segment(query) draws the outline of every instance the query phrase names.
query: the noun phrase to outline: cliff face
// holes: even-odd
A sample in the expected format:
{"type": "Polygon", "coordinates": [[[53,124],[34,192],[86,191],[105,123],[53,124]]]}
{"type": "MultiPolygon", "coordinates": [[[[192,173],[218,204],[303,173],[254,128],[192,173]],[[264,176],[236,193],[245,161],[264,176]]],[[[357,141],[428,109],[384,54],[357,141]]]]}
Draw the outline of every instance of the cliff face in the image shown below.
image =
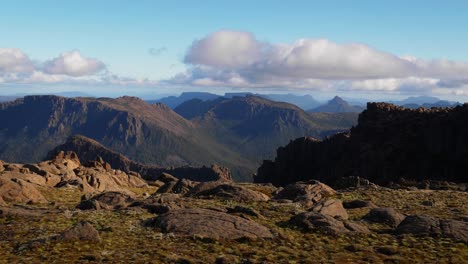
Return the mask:
{"type": "Polygon", "coordinates": [[[443,180],[459,182],[467,182],[468,158],[468,104],[452,108],[417,109],[413,110],[385,103],[368,103],[367,108],[359,117],[358,125],[345,134],[341,133],[321,141],[310,138],[300,138],[290,142],[287,146],[278,149],[275,161],[265,161],[258,171],[255,182],[271,182],[276,185],[282,185],[300,180],[317,179],[332,184],[339,178],[349,176],[361,176],[377,183],[384,184],[401,179],[421,181],[426,180],[443,180]]]}

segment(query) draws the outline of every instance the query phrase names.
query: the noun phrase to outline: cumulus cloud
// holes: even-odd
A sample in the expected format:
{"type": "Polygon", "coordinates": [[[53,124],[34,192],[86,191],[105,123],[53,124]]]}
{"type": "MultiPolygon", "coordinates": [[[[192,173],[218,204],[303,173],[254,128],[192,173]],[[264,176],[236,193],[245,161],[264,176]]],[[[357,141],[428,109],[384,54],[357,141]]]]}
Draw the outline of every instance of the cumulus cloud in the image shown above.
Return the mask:
{"type": "Polygon", "coordinates": [[[12,73],[29,72],[33,71],[34,67],[33,63],[26,54],[24,54],[21,50],[14,48],[0,48],[0,73],[12,73]]]}
{"type": "Polygon", "coordinates": [[[264,42],[257,40],[253,34],[240,31],[223,30],[212,33],[201,39],[195,40],[189,48],[184,60],[188,67],[187,71],[174,76],[169,82],[174,83],[201,86],[207,86],[273,88],[277,87],[290,88],[303,88],[323,90],[354,90],[387,92],[402,91],[408,92],[435,91],[452,86],[458,87],[462,84],[468,83],[468,63],[443,59],[427,60],[420,59],[410,56],[399,56],[358,43],[342,44],[325,39],[300,39],[292,43],[282,44],[264,42]]]}
{"type": "Polygon", "coordinates": [[[130,86],[153,86],[159,82],[147,79],[142,79],[128,78],[116,75],[106,70],[105,64],[97,59],[85,57],[77,50],[62,53],[57,57],[44,62],[32,61],[24,52],[19,49],[11,48],[0,48],[0,84],[56,84],[79,85],[107,85],[130,86]]]}
{"type": "Polygon", "coordinates": [[[235,68],[249,66],[261,59],[262,55],[263,44],[256,40],[252,34],[247,32],[222,30],[214,33],[202,39],[194,41],[185,58],[186,63],[219,67],[235,68]]]}
{"type": "Polygon", "coordinates": [[[81,55],[80,51],[74,50],[73,51],[61,53],[59,57],[53,59],[45,62],[44,68],[44,72],[51,74],[60,74],[72,76],[76,77],[96,74],[105,69],[105,65],[100,61],[96,59],[92,58],[87,58],[81,55]]]}

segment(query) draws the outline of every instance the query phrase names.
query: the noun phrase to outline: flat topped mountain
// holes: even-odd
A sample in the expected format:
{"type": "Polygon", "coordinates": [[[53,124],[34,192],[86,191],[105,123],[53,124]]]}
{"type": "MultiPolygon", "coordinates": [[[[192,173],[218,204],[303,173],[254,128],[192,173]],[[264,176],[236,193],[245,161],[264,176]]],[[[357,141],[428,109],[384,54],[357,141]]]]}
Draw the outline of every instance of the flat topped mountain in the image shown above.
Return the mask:
{"type": "Polygon", "coordinates": [[[333,184],[342,177],[353,176],[359,176],[381,184],[387,184],[403,180],[419,182],[429,180],[467,182],[466,172],[468,171],[468,140],[466,136],[468,132],[468,104],[452,108],[410,109],[385,103],[368,103],[367,108],[359,117],[358,125],[351,129],[350,133],[338,134],[322,141],[305,138],[296,139],[286,146],[278,149],[275,161],[265,161],[258,170],[258,174],[255,180],[259,182],[272,182],[278,185],[282,185],[300,180],[317,179],[333,184]]]}

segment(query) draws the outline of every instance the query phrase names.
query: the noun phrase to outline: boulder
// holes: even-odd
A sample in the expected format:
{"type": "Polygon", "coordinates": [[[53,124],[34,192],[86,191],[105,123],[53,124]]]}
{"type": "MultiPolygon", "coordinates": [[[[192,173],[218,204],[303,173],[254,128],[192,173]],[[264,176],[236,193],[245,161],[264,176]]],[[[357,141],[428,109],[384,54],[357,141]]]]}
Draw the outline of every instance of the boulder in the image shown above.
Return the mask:
{"type": "Polygon", "coordinates": [[[217,198],[225,200],[230,200],[247,202],[260,201],[268,201],[269,197],[262,193],[257,191],[251,190],[243,186],[237,185],[231,183],[215,182],[208,182],[204,183],[201,183],[188,193],[189,196],[197,197],[202,198],[217,198]]]}
{"type": "Polygon", "coordinates": [[[280,190],[274,195],[272,199],[277,200],[290,200],[301,203],[304,207],[310,207],[327,197],[335,195],[336,193],[332,188],[318,181],[309,181],[307,182],[299,182],[287,185],[287,186],[280,190]]]}
{"type": "Polygon", "coordinates": [[[346,211],[343,206],[341,201],[337,199],[329,199],[322,201],[315,205],[312,209],[312,211],[318,213],[336,218],[339,218],[343,220],[347,220],[348,219],[348,215],[346,211]]]}
{"type": "Polygon", "coordinates": [[[4,202],[11,203],[47,203],[47,201],[44,197],[36,188],[34,184],[25,181],[21,179],[16,178],[4,177],[4,175],[0,175],[0,197],[4,202]]]}
{"type": "Polygon", "coordinates": [[[350,201],[344,201],[343,203],[343,207],[347,209],[366,208],[366,207],[370,208],[374,208],[378,207],[371,201],[361,200],[354,200],[350,201]]]}
{"type": "Polygon", "coordinates": [[[56,239],[62,241],[70,242],[71,241],[84,241],[99,242],[101,239],[98,231],[94,228],[92,224],[86,221],[82,221],[70,228],[62,232],[56,239]]]}
{"type": "Polygon", "coordinates": [[[468,243],[468,222],[461,221],[449,219],[438,219],[433,217],[420,215],[412,215],[405,218],[398,226],[395,230],[396,234],[409,234],[431,236],[439,236],[451,238],[455,240],[465,242],[463,243],[468,243]]]}
{"type": "Polygon", "coordinates": [[[207,238],[233,240],[231,239],[248,238],[252,239],[261,238],[273,238],[272,233],[265,227],[253,221],[245,219],[240,217],[217,211],[205,209],[178,209],[161,215],[147,222],[147,226],[158,227],[165,233],[172,233],[184,236],[198,236],[207,238]]]}
{"type": "Polygon", "coordinates": [[[370,221],[378,223],[382,223],[390,225],[394,227],[398,226],[405,218],[406,216],[402,214],[397,212],[395,209],[391,208],[374,208],[370,210],[370,211],[364,218],[370,221]]]}
{"type": "Polygon", "coordinates": [[[355,232],[356,233],[370,233],[370,231],[364,226],[354,222],[342,221],[331,216],[318,213],[314,212],[305,212],[292,217],[289,221],[290,224],[297,226],[307,231],[320,231],[329,234],[338,234],[355,232]]]}
{"type": "Polygon", "coordinates": [[[81,198],[84,200],[77,206],[78,209],[85,210],[93,210],[91,209],[97,210],[104,209],[109,210],[126,208],[134,201],[132,197],[127,194],[122,193],[118,192],[105,192],[96,195],[89,199],[85,197],[81,198]]]}

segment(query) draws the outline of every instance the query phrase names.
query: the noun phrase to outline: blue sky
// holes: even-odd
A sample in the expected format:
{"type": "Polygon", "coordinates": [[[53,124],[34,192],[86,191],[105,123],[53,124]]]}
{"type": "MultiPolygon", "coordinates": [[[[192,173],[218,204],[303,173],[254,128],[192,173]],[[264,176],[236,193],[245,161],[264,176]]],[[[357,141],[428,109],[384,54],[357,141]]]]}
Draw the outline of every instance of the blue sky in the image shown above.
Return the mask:
{"type": "MultiPolygon", "coordinates": [[[[399,96],[427,94],[450,98],[464,97],[468,92],[464,65],[457,65],[458,76],[438,72],[430,76],[431,69],[418,70],[414,77],[420,79],[402,82],[402,88],[370,89],[376,80],[403,79],[413,77],[394,73],[372,75],[364,89],[346,89],[355,82],[369,80],[367,75],[360,76],[353,74],[351,79],[338,73],[326,78],[327,85],[323,85],[324,75],[285,76],[281,82],[258,80],[258,72],[252,73],[252,67],[214,63],[205,59],[187,61],[187,54],[194,51],[194,41],[207,38],[211,35],[225,38],[226,34],[217,36],[215,32],[226,31],[233,35],[248,32],[255,43],[266,43],[270,50],[284,44],[293,45],[300,39],[325,39],[330,42],[324,46],[358,43],[375,50],[398,56],[410,56],[428,63],[433,60],[448,60],[458,63],[468,63],[468,52],[466,48],[468,41],[468,1],[123,1],[2,1],[0,12],[0,48],[17,49],[37,65],[34,70],[54,77],[54,81],[45,82],[30,78],[24,82],[24,75],[11,77],[11,72],[0,84],[0,94],[13,94],[19,92],[50,92],[64,90],[78,90],[86,92],[101,90],[103,94],[141,93],[146,94],[172,93],[187,90],[223,91],[232,89],[269,90],[279,91],[283,85],[286,90],[301,93],[355,93],[361,96],[372,90],[372,96],[399,96]],[[93,70],[84,70],[79,73],[59,69],[61,54],[78,51],[78,59],[96,59],[104,65],[93,70]],[[102,78],[103,72],[120,80],[147,79],[147,83],[126,81],[107,83],[103,81],[90,85],[87,79],[102,78]],[[220,70],[234,74],[245,81],[235,85],[227,82],[219,74],[220,70]],[[434,86],[434,82],[427,79],[450,82],[450,91],[434,86]],[[302,83],[306,79],[320,80],[321,84],[310,88],[302,83]],[[415,82],[419,84],[422,77],[427,88],[410,89],[415,82]],[[47,62],[56,66],[53,70],[43,70],[47,62]],[[182,73],[189,76],[182,81],[173,77],[182,73]],[[195,82],[197,77],[214,82],[195,82]],[[455,80],[459,86],[452,87],[455,80]]],[[[2,67],[0,55],[0,73],[9,71],[6,66],[2,67]]],[[[308,43],[306,47],[317,48],[316,43],[308,43]]],[[[263,53],[261,61],[269,60],[263,53]]]]}

